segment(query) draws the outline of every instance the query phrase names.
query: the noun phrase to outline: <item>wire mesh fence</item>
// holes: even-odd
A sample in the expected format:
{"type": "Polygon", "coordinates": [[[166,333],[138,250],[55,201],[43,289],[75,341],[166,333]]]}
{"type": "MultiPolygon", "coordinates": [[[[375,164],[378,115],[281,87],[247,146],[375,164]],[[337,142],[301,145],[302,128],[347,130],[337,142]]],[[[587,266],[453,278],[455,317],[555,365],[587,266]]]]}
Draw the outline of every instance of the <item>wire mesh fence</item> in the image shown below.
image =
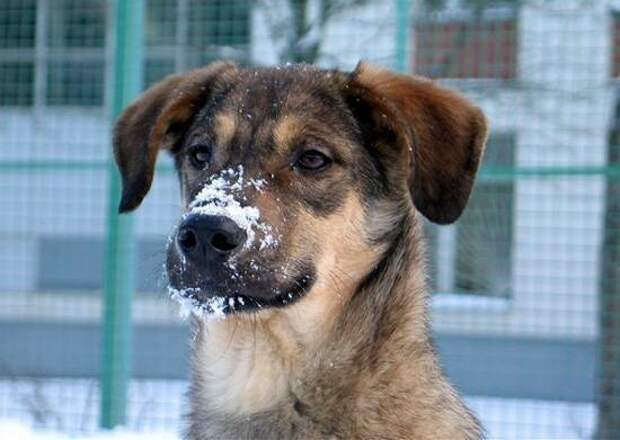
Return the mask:
{"type": "Polygon", "coordinates": [[[151,85],[169,73],[184,71],[222,58],[248,65],[305,62],[351,70],[360,58],[406,72],[430,76],[467,94],[485,110],[492,130],[479,180],[465,215],[453,226],[428,227],[432,323],[444,368],[483,422],[491,438],[620,438],[620,53],[620,1],[464,0],[146,0],[139,20],[120,23],[119,9],[138,2],[95,0],[1,0],[0,15],[0,418],[16,418],[32,425],[74,433],[95,431],[110,408],[126,413],[126,425],[138,430],[179,430],[186,405],[188,329],[164,294],[162,267],[166,240],[180,211],[178,183],[168,158],[161,157],[153,190],[130,224],[116,225],[108,205],[114,192],[110,163],[110,126],[116,109],[119,75],[131,73],[135,87],[151,85]],[[104,305],[117,284],[109,280],[114,272],[136,278],[127,317],[104,305]],[[131,364],[125,412],[123,395],[105,377],[124,381],[107,349],[124,337],[131,364]],[[109,245],[116,243],[135,244],[134,259],[120,261],[109,245]],[[131,324],[111,341],[104,323],[110,318],[131,324]],[[124,37],[125,50],[137,41],[144,42],[122,65],[119,42],[124,37]],[[126,235],[114,238],[119,226],[126,235]]]}

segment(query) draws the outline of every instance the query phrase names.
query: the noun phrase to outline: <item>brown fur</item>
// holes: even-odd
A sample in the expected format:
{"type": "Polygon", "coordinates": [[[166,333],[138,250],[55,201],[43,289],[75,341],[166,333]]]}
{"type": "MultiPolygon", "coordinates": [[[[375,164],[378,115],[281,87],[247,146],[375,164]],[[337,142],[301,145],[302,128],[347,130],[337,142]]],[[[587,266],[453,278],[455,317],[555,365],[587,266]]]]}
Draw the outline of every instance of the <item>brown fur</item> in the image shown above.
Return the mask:
{"type": "MultiPolygon", "coordinates": [[[[246,312],[230,310],[226,320],[194,320],[195,331],[189,439],[242,438],[477,439],[482,433],[476,421],[444,377],[431,344],[427,324],[424,252],[418,211],[439,224],[454,221],[462,212],[470,193],[486,139],[486,124],[482,113],[461,96],[428,81],[362,65],[350,74],[301,66],[287,69],[242,70],[227,64],[217,64],[184,76],[171,77],[144,94],[119,120],[115,138],[117,158],[126,185],[121,209],[133,209],[148,191],[157,149],[168,148],[173,152],[181,176],[185,200],[191,200],[214,173],[240,163],[249,175],[268,178],[266,191],[246,191],[243,199],[259,208],[265,220],[278,232],[279,246],[259,251],[252,247],[239,256],[241,285],[228,280],[222,285],[236,295],[246,295],[266,307],[246,312]],[[324,171],[308,173],[291,166],[302,151],[322,151],[334,160],[324,171]],[[208,170],[199,171],[189,166],[186,153],[195,144],[214,146],[208,170]],[[302,274],[311,282],[293,300],[282,295],[302,274]],[[248,261],[260,263],[260,269],[250,269],[248,261]]],[[[177,250],[170,248],[168,266],[171,281],[183,286],[191,269],[179,266],[177,250]]],[[[199,294],[210,296],[209,288],[199,294]]]]}
{"type": "Polygon", "coordinates": [[[120,117],[115,128],[114,139],[115,155],[123,180],[123,195],[119,209],[122,213],[131,210],[138,206],[148,191],[152,182],[156,158],[160,149],[171,148],[182,132],[183,128],[200,108],[208,97],[209,86],[226,72],[236,69],[231,63],[214,63],[208,67],[192,71],[183,75],[172,75],[154,86],[142,95],[140,100],[129,106],[120,117]]]}

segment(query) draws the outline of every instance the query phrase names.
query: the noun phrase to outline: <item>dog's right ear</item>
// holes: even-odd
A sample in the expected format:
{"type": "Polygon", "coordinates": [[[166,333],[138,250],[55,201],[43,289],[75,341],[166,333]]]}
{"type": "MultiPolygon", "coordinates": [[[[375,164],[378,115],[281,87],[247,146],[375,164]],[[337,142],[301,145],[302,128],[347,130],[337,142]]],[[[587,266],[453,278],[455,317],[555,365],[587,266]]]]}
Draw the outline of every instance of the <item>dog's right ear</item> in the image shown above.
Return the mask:
{"type": "MultiPolygon", "coordinates": [[[[470,196],[485,146],[488,130],[486,119],[482,111],[462,95],[455,91],[447,89],[425,78],[395,73],[360,62],[345,86],[345,98],[361,127],[366,129],[365,137],[392,163],[404,165],[407,182],[414,205],[430,221],[440,224],[452,223],[461,215],[470,196]]],[[[395,168],[402,172],[403,166],[395,168]]]]}
{"type": "Polygon", "coordinates": [[[125,109],[117,121],[114,131],[113,142],[115,159],[121,173],[123,190],[119,209],[121,213],[130,211],[139,206],[151,186],[157,155],[160,149],[170,149],[180,139],[191,123],[194,115],[207,101],[218,81],[223,81],[237,69],[233,63],[219,62],[181,75],[171,75],[147,90],[125,109]]]}

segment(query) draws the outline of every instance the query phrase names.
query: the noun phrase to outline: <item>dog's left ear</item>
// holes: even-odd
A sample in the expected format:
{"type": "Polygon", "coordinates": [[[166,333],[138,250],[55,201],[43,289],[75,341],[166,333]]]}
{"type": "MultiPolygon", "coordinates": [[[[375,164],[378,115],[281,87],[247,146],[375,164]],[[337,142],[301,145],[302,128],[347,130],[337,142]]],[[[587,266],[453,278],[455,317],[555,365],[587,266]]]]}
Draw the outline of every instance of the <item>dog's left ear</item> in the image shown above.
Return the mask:
{"type": "Polygon", "coordinates": [[[435,223],[444,224],[454,222],[461,214],[469,198],[487,138],[487,123],[482,111],[458,93],[444,88],[425,78],[397,74],[361,62],[350,77],[346,87],[347,98],[357,119],[362,119],[361,124],[370,125],[375,144],[386,149],[396,144],[399,149],[398,158],[408,161],[406,173],[414,205],[426,217],[435,223]]]}

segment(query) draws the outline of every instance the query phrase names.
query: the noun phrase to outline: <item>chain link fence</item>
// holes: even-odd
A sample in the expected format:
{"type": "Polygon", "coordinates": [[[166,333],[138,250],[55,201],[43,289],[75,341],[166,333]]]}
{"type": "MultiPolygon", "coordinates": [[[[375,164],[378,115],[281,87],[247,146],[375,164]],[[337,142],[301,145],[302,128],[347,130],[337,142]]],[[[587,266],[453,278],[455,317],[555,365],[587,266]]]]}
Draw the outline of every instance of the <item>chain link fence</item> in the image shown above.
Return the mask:
{"type": "Polygon", "coordinates": [[[1,0],[0,5],[0,419],[17,419],[35,427],[85,434],[121,421],[135,430],[179,432],[187,406],[185,399],[189,337],[187,326],[166,298],[162,270],[166,239],[180,211],[178,184],[168,158],[161,157],[153,189],[137,214],[120,220],[112,213],[118,182],[110,163],[110,123],[132,93],[172,74],[224,58],[249,66],[300,61],[351,70],[360,58],[401,71],[429,76],[466,93],[486,111],[492,130],[480,177],[466,213],[454,226],[428,227],[432,324],[445,370],[483,422],[490,438],[544,439],[620,438],[620,85],[620,0],[144,0],[1,0]]]}

